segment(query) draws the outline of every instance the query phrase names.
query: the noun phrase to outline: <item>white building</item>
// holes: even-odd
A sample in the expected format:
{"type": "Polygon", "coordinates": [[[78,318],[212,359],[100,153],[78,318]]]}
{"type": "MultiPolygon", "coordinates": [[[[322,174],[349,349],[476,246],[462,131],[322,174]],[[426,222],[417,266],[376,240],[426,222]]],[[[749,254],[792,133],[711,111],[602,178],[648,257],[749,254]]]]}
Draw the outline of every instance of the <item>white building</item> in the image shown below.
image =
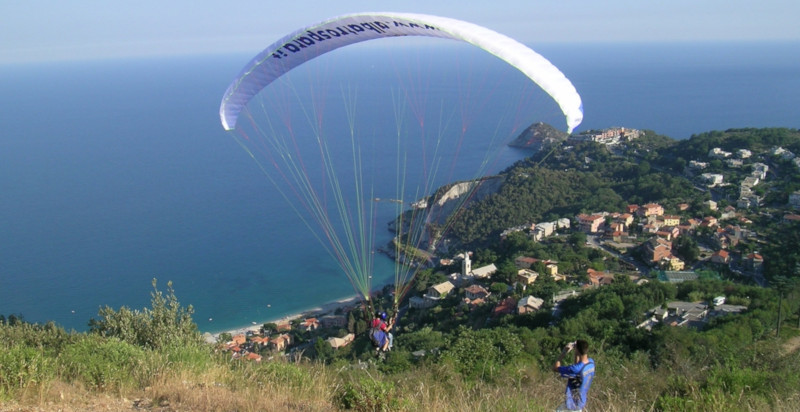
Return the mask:
{"type": "Polygon", "coordinates": [[[762,180],[766,179],[766,176],[769,169],[769,166],[765,164],[761,163],[754,163],[752,166],[751,176],[753,176],[757,177],[762,180]]]}
{"type": "Polygon", "coordinates": [[[709,151],[708,156],[712,158],[724,159],[729,157],[732,156],[732,153],[725,151],[718,147],[715,147],[709,151]]]}
{"type": "Polygon", "coordinates": [[[492,262],[492,264],[475,269],[472,270],[471,274],[477,279],[482,279],[491,277],[497,270],[497,267],[492,262]]]}
{"type": "Polygon", "coordinates": [[[710,186],[715,186],[721,184],[723,181],[724,177],[722,174],[704,173],[700,177],[710,186]]]}

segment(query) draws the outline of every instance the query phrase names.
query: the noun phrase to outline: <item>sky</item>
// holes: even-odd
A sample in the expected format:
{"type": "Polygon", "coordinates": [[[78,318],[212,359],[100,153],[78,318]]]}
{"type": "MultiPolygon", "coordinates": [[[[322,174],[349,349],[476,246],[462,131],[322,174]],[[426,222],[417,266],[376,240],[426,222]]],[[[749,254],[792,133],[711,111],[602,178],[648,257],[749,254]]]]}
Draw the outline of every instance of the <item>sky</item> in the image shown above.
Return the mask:
{"type": "Polygon", "coordinates": [[[344,0],[337,1],[211,0],[149,0],[127,1],[90,0],[71,1],[51,0],[2,0],[0,4],[0,64],[32,62],[245,52],[255,53],[289,32],[313,23],[343,14],[371,11],[411,12],[446,16],[482,25],[530,45],[541,43],[606,42],[800,41],[800,0],[673,0],[667,1],[615,0],[498,0],[491,2],[456,0],[406,0],[399,2],[344,0]]]}

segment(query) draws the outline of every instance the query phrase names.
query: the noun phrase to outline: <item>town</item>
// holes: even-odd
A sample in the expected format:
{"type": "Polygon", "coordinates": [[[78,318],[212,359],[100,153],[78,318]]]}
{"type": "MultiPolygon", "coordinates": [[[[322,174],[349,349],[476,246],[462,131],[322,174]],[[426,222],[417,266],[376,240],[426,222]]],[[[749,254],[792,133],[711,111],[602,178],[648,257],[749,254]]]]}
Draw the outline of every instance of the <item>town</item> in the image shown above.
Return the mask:
{"type": "MultiPolygon", "coordinates": [[[[777,187],[789,165],[796,174],[800,163],[791,151],[775,145],[758,152],[749,148],[711,148],[703,155],[688,161],[677,176],[689,182],[696,197],[628,205],[616,210],[599,210],[558,217],[550,221],[525,223],[502,229],[495,240],[497,244],[509,243],[509,238],[543,244],[555,242],[573,244],[576,249],[589,249],[595,258],[592,264],[584,267],[542,256],[520,254],[513,257],[513,267],[464,250],[454,255],[431,259],[426,275],[406,298],[403,310],[411,315],[448,308],[457,316],[478,312],[487,315],[488,322],[503,316],[528,316],[546,310],[553,322],[558,322],[562,303],[580,296],[584,291],[604,287],[622,278],[634,283],[660,282],[673,284],[709,277],[730,279],[762,286],[769,286],[764,273],[765,259],[759,249],[770,241],[756,221],[782,225],[800,221],[800,190],[791,191],[783,204],[776,204],[774,195],[764,207],[770,193],[786,189],[777,187]],[[552,287],[536,287],[546,282],[552,287]]],[[[350,305],[316,316],[294,318],[291,322],[267,324],[235,335],[223,334],[219,337],[222,350],[232,352],[232,357],[261,360],[263,354],[272,356],[304,349],[315,343],[319,352],[321,342],[336,351],[353,343],[365,328],[357,326],[360,306],[350,305]]],[[[649,330],[656,324],[702,329],[713,318],[747,310],[747,300],[720,296],[694,302],[674,300],[646,311],[637,327],[649,330]]],[[[593,150],[605,150],[618,156],[633,156],[641,163],[649,150],[633,143],[646,133],[633,129],[613,128],[570,137],[561,149],[565,153],[575,150],[573,145],[595,145],[593,150]]],[[[584,156],[582,168],[591,167],[592,158],[584,156]]],[[[391,287],[379,293],[392,294],[391,287]]]]}

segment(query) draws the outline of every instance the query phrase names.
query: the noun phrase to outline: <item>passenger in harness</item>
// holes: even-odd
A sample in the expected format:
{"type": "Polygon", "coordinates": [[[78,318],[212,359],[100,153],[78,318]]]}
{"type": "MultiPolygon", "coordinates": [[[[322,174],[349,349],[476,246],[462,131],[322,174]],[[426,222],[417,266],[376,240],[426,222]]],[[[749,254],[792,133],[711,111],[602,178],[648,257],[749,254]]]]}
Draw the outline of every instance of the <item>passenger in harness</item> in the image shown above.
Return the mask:
{"type": "Polygon", "coordinates": [[[377,312],[375,317],[370,324],[370,340],[379,352],[387,352],[393,347],[393,335],[389,332],[393,326],[386,323],[387,314],[384,312],[377,312]]]}
{"type": "Polygon", "coordinates": [[[595,367],[594,360],[588,357],[588,342],[584,340],[577,340],[566,345],[559,358],[555,363],[553,370],[559,373],[563,378],[567,378],[567,383],[565,392],[566,398],[565,402],[556,411],[582,411],[587,402],[587,395],[592,383],[595,373],[595,367]],[[561,362],[568,352],[572,351],[574,348],[576,352],[575,357],[575,363],[568,366],[562,366],[561,362]]]}

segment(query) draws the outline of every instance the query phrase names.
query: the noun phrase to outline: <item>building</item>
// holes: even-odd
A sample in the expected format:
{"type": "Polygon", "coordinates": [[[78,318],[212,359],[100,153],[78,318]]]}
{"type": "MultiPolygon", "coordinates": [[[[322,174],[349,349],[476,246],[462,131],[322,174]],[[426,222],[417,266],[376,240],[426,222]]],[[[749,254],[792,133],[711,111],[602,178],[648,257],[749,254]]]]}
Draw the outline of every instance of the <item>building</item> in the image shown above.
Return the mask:
{"type": "Polygon", "coordinates": [[[325,315],[320,318],[320,323],[323,327],[328,328],[344,328],[347,324],[347,318],[342,315],[325,315]]]}
{"type": "Polygon", "coordinates": [[[489,278],[498,270],[494,263],[472,270],[471,274],[477,279],[482,279],[489,278]]]}
{"type": "Polygon", "coordinates": [[[525,286],[531,285],[535,282],[539,275],[539,273],[528,269],[519,269],[517,274],[516,281],[518,283],[525,286]]]}
{"type": "Polygon", "coordinates": [[[711,187],[719,185],[723,183],[724,177],[722,174],[707,173],[703,173],[700,177],[707,185],[711,187]]]}
{"type": "Polygon", "coordinates": [[[587,233],[598,233],[600,230],[600,226],[604,223],[605,219],[602,215],[594,215],[578,214],[576,218],[581,231],[587,233]]]}
{"type": "Polygon", "coordinates": [[[423,309],[432,307],[436,305],[436,300],[423,297],[416,296],[412,296],[409,300],[409,308],[414,309],[423,309]]]}
{"type": "Polygon", "coordinates": [[[614,279],[614,275],[610,273],[598,271],[590,268],[586,270],[591,286],[597,287],[611,284],[614,279]]]}
{"type": "Polygon", "coordinates": [[[672,243],[665,239],[658,237],[653,237],[644,244],[646,255],[651,263],[658,263],[665,259],[669,259],[672,255],[671,251],[672,243]]]}
{"type": "Polygon", "coordinates": [[[762,271],[764,262],[763,258],[760,254],[756,253],[750,253],[743,259],[743,263],[746,269],[753,272],[758,273],[762,271]]]}
{"type": "Polygon", "coordinates": [[[517,302],[513,298],[509,297],[499,302],[497,306],[492,311],[493,316],[496,316],[504,314],[510,314],[516,312],[517,308],[517,302]]]}
{"type": "Polygon", "coordinates": [[[520,300],[517,304],[517,313],[522,314],[531,313],[537,311],[542,307],[544,303],[543,299],[537,297],[531,296],[526,296],[520,300]]]}
{"type": "Polygon", "coordinates": [[[679,258],[673,255],[662,260],[662,265],[666,270],[671,271],[682,271],[685,267],[685,263],[679,258]]]}
{"type": "Polygon", "coordinates": [[[623,127],[615,127],[601,130],[589,130],[576,135],[571,135],[569,138],[570,141],[590,141],[606,145],[614,145],[618,144],[622,141],[628,141],[636,139],[641,136],[641,131],[636,129],[630,129],[623,127]]]}
{"type": "Polygon", "coordinates": [[[712,158],[723,159],[727,158],[732,156],[732,153],[730,152],[725,151],[718,147],[714,147],[716,148],[713,148],[709,151],[708,156],[712,158]]]}
{"type": "Polygon", "coordinates": [[[519,269],[528,269],[535,263],[539,261],[540,260],[533,258],[524,256],[520,256],[516,258],[515,257],[514,263],[515,261],[515,266],[519,269]]]}
{"type": "Polygon", "coordinates": [[[654,216],[663,216],[664,212],[663,206],[656,203],[649,203],[642,206],[637,212],[641,216],[645,217],[654,216]]]}
{"type": "Polygon", "coordinates": [[[332,348],[337,349],[348,345],[355,339],[355,335],[353,333],[349,333],[342,338],[332,337],[327,339],[327,343],[328,342],[332,348]]]}
{"type": "Polygon", "coordinates": [[[680,220],[681,220],[680,216],[672,215],[666,215],[662,216],[662,222],[664,226],[677,226],[680,224],[680,220]]]}
{"type": "Polygon", "coordinates": [[[438,300],[443,298],[451,291],[456,287],[449,281],[446,281],[439,284],[429,287],[427,291],[426,298],[431,299],[438,300]]]}
{"type": "Polygon", "coordinates": [[[280,351],[286,349],[292,343],[292,339],[291,335],[287,334],[282,334],[279,336],[271,340],[270,343],[271,348],[277,351],[280,351]]]}
{"type": "Polygon", "coordinates": [[[320,322],[315,318],[308,318],[306,319],[305,319],[301,322],[300,327],[307,331],[317,330],[320,326],[320,322]]]}
{"type": "Polygon", "coordinates": [[[482,286],[475,284],[470,286],[465,289],[465,294],[468,300],[482,299],[486,299],[489,295],[490,297],[490,292],[488,291],[482,286]]]}
{"type": "Polygon", "coordinates": [[[720,250],[716,252],[711,256],[711,262],[719,264],[724,264],[726,265],[730,263],[730,255],[728,251],[724,250],[720,250]]]}
{"type": "Polygon", "coordinates": [[[664,271],[659,274],[659,280],[666,282],[673,283],[680,283],[686,281],[697,280],[698,276],[695,272],[691,271],[664,271]]]}

